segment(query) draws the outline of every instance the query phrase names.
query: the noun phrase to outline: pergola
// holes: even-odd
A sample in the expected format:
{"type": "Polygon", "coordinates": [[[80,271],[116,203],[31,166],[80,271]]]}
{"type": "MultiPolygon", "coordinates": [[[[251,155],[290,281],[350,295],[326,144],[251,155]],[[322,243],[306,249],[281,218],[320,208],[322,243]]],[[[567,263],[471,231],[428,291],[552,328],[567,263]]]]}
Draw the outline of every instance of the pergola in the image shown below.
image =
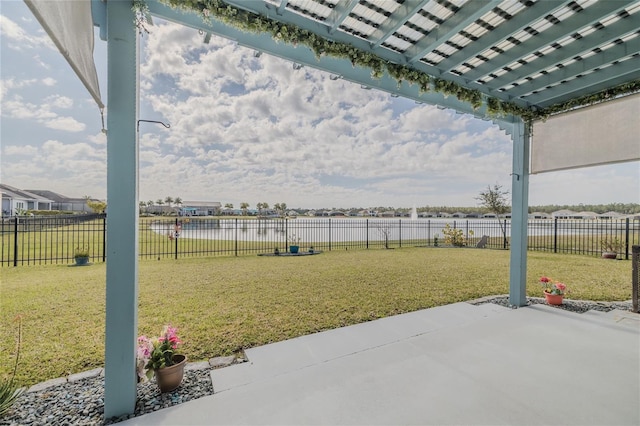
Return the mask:
{"type": "Polygon", "coordinates": [[[491,120],[513,138],[510,304],[522,307],[526,302],[528,191],[530,157],[532,130],[556,114],[619,98],[634,100],[615,111],[623,117],[615,121],[620,137],[603,143],[563,145],[564,140],[551,140],[541,155],[553,156],[553,149],[591,154],[577,162],[555,165],[556,169],[640,159],[639,96],[630,96],[640,91],[640,0],[574,0],[542,1],[520,0],[158,0],[135,1],[125,0],[57,1],[25,0],[97,101],[102,106],[91,56],[81,42],[93,48],[92,24],[100,27],[100,37],[108,42],[107,191],[108,202],[105,385],[105,417],[133,412],[136,399],[135,349],[137,329],[138,273],[138,148],[136,126],[138,118],[138,27],[151,24],[151,15],[202,30],[204,44],[214,34],[234,40],[261,53],[273,54],[301,65],[327,70],[334,79],[341,78],[424,103],[491,120]],[[597,146],[603,146],[612,156],[598,160],[597,146]],[[56,33],[56,25],[64,27],[56,33]]]}

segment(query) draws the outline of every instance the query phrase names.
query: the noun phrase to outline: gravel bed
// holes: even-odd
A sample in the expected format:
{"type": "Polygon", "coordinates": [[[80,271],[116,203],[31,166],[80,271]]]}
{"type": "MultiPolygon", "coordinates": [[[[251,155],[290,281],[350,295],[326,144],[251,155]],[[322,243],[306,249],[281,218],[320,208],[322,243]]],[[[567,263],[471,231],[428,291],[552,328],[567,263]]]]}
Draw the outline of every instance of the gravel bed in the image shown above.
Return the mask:
{"type": "MultiPolygon", "coordinates": [[[[578,313],[583,313],[592,310],[604,312],[608,312],[615,309],[627,311],[631,311],[632,307],[632,301],[612,302],[599,302],[580,300],[573,300],[564,298],[562,305],[547,305],[555,308],[578,313]]],[[[468,302],[475,305],[487,303],[492,303],[506,307],[510,307],[508,295],[503,295],[499,296],[492,296],[468,302]]],[[[540,304],[546,304],[545,298],[535,297],[527,297],[527,305],[540,304]]]]}
{"type": "MultiPolygon", "coordinates": [[[[104,403],[104,377],[99,376],[66,383],[39,391],[23,393],[17,400],[9,413],[0,421],[0,425],[94,425],[111,424],[195,399],[214,394],[210,376],[210,368],[205,369],[185,370],[183,382],[180,387],[172,392],[161,394],[154,380],[137,386],[137,402],[134,414],[109,419],[103,423],[104,403]]],[[[631,302],[597,302],[565,299],[563,304],[552,307],[578,313],[594,310],[606,312],[616,309],[630,311],[632,307],[631,302]]],[[[508,295],[499,295],[475,300],[468,302],[475,305],[491,303],[509,307],[508,295]]],[[[544,298],[527,298],[527,305],[546,303],[544,298]]]]}
{"type": "Polygon", "coordinates": [[[119,417],[103,421],[104,409],[104,377],[100,376],[73,382],[67,382],[61,385],[39,391],[23,393],[16,401],[11,410],[4,418],[0,419],[0,424],[5,425],[99,425],[116,423],[127,419],[209,395],[214,394],[210,376],[210,369],[185,371],[183,381],[180,387],[171,392],[161,394],[154,380],[138,385],[137,390],[137,402],[134,414],[119,417]]]}

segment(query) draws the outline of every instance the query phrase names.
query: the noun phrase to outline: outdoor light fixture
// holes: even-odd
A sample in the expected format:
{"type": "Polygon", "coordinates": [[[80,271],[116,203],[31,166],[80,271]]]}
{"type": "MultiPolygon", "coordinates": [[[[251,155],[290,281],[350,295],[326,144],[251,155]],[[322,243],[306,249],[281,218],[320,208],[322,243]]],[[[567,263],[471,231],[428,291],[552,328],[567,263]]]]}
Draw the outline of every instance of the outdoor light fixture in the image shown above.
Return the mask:
{"type": "Polygon", "coordinates": [[[254,50],[253,55],[255,58],[259,58],[262,54],[262,52],[260,51],[255,51],[254,50]]]}
{"type": "Polygon", "coordinates": [[[332,74],[331,74],[329,78],[334,81],[340,79],[341,77],[340,75],[332,74]]]}
{"type": "Polygon", "coordinates": [[[371,87],[370,86],[362,85],[361,84],[361,89],[367,90],[371,90],[371,87]]]}
{"type": "Polygon", "coordinates": [[[302,68],[303,66],[302,64],[294,63],[293,64],[293,68],[294,70],[298,70],[302,68]]]}
{"type": "Polygon", "coordinates": [[[390,96],[394,98],[398,98],[399,96],[399,95],[392,93],[390,96]]]}
{"type": "Polygon", "coordinates": [[[137,122],[137,129],[138,133],[139,131],[140,122],[144,122],[161,124],[162,125],[166,128],[170,128],[171,127],[169,123],[165,123],[161,121],[139,119],[137,122]]]}

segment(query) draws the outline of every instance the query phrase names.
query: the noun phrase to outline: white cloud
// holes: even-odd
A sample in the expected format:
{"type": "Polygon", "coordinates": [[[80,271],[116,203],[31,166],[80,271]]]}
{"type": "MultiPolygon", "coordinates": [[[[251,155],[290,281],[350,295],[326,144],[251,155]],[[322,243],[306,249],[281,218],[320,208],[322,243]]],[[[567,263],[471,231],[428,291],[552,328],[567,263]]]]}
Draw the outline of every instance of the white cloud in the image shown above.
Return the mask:
{"type": "Polygon", "coordinates": [[[54,46],[49,37],[45,34],[43,32],[38,35],[36,35],[26,32],[20,25],[3,15],[0,15],[0,34],[9,41],[7,44],[10,48],[17,50],[22,50],[26,48],[34,48],[43,46],[52,47],[54,46]]]}
{"type": "Polygon", "coordinates": [[[45,98],[45,103],[49,104],[49,107],[64,109],[68,109],[73,107],[73,100],[65,96],[55,95],[45,98]]]}
{"type": "MultiPolygon", "coordinates": [[[[140,194],[143,199],[155,199],[169,195],[187,200],[210,200],[235,203],[285,202],[291,207],[345,207],[433,205],[476,205],[475,196],[489,184],[498,183],[509,189],[511,185],[511,139],[495,126],[471,117],[397,98],[341,80],[331,81],[327,73],[307,67],[294,71],[291,62],[265,55],[255,59],[252,51],[215,36],[206,45],[196,30],[157,21],[143,41],[140,118],[170,122],[170,130],[154,123],[141,123],[139,135],[140,159],[140,194]]],[[[7,79],[0,81],[3,123],[3,175],[32,187],[41,187],[72,196],[88,194],[99,198],[106,195],[106,138],[98,126],[84,117],[86,97],[71,96],[64,75],[42,72],[30,80],[7,79]],[[30,124],[36,137],[21,146],[18,138],[5,143],[5,123],[30,124]],[[40,99],[33,95],[35,85],[40,85],[40,99]],[[64,138],[50,129],[65,130],[64,138]]],[[[616,167],[531,176],[530,203],[637,201],[639,175],[616,167]],[[602,185],[607,178],[615,183],[610,187],[602,185]]],[[[11,41],[23,40],[23,46],[33,49],[28,58],[48,58],[31,40],[43,34],[25,32],[12,16],[11,41]]]]}
{"type": "Polygon", "coordinates": [[[85,130],[86,126],[84,123],[81,123],[71,117],[57,117],[52,119],[44,121],[44,125],[49,128],[53,129],[66,131],[71,132],[79,132],[85,130]]]}

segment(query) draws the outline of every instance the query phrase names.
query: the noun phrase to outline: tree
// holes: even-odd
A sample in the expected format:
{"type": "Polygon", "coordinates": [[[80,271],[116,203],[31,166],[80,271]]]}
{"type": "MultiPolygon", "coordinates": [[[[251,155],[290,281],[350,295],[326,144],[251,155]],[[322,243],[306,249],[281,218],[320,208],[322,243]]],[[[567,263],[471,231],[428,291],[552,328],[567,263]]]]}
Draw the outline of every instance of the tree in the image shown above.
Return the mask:
{"type": "Polygon", "coordinates": [[[176,197],[174,200],[174,204],[179,207],[183,204],[183,200],[179,197],[176,197]]]}
{"type": "Polygon", "coordinates": [[[284,217],[286,213],[287,206],[286,203],[276,203],[274,206],[274,208],[279,216],[284,217]]]}
{"type": "Polygon", "coordinates": [[[232,203],[226,203],[225,206],[226,209],[233,209],[233,207],[234,207],[232,203]]]}
{"type": "Polygon", "coordinates": [[[106,209],[107,205],[107,203],[103,201],[95,200],[87,200],[87,205],[92,209],[94,213],[104,213],[106,209]]]}
{"type": "Polygon", "coordinates": [[[247,211],[249,207],[249,203],[245,202],[242,202],[240,205],[241,210],[243,211],[243,215],[245,216],[247,215],[247,211]]]}
{"type": "Polygon", "coordinates": [[[142,213],[144,208],[148,205],[147,204],[145,201],[139,201],[139,213],[142,213]]]}
{"type": "Polygon", "coordinates": [[[152,207],[155,204],[153,200],[148,200],[146,203],[148,207],[152,207]]]}
{"type": "Polygon", "coordinates": [[[169,206],[167,207],[171,207],[171,206],[174,201],[174,200],[171,196],[167,196],[164,201],[165,201],[165,203],[169,206]]]}
{"type": "Polygon", "coordinates": [[[509,202],[507,196],[510,192],[502,190],[502,186],[495,183],[493,188],[488,184],[487,190],[480,193],[476,199],[479,201],[480,205],[486,208],[491,212],[495,214],[503,234],[504,244],[505,249],[507,246],[506,227],[506,223],[500,220],[500,217],[509,211],[509,202]]]}

